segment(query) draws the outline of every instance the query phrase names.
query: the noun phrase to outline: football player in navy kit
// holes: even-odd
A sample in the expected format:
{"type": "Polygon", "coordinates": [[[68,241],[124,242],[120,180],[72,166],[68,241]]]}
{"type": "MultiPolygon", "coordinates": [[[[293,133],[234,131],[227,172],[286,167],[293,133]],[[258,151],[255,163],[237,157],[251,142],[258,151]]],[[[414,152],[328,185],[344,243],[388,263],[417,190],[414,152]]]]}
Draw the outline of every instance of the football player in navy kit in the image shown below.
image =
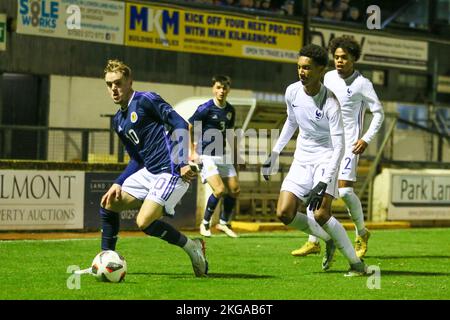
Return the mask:
{"type": "Polygon", "coordinates": [[[164,240],[171,244],[181,247],[189,255],[196,276],[201,277],[207,275],[208,265],[205,255],[205,247],[203,239],[190,239],[170,225],[159,219],[164,215],[173,216],[175,207],[187,190],[191,179],[195,177],[196,173],[188,163],[188,125],[185,120],[174,111],[172,107],[157,94],[153,92],[137,92],[132,89],[132,78],[131,69],[121,61],[115,60],[109,60],[104,71],[104,78],[109,93],[114,103],[120,107],[113,119],[114,129],[123,143],[130,157],[127,167],[102,198],[100,212],[102,227],[102,250],[115,250],[119,229],[120,211],[140,208],[136,220],[138,227],[147,234],[164,240]]]}
{"type": "Polygon", "coordinates": [[[230,224],[232,212],[239,194],[239,183],[236,170],[233,164],[226,163],[226,129],[233,129],[235,121],[235,110],[233,106],[226,101],[227,96],[230,91],[231,79],[227,76],[221,75],[217,75],[212,78],[212,89],[214,97],[198,107],[196,111],[189,119],[189,128],[191,144],[191,160],[197,163],[202,163],[201,176],[203,182],[207,182],[213,191],[208,200],[203,219],[200,225],[200,234],[207,237],[211,237],[210,224],[211,218],[221,198],[223,197],[223,211],[221,212],[219,224],[215,225],[217,229],[234,238],[238,237],[236,233],[231,229],[230,224]],[[198,137],[201,132],[201,139],[198,137]],[[200,144],[197,143],[201,140],[200,144]]]}

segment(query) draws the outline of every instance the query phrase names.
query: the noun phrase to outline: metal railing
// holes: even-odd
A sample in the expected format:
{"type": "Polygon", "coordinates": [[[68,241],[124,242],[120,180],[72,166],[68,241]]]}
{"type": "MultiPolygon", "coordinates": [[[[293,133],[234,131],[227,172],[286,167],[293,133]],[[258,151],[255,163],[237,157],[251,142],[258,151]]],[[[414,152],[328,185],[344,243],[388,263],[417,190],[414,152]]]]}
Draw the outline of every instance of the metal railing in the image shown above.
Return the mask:
{"type": "Polygon", "coordinates": [[[111,139],[110,130],[97,128],[79,128],[57,127],[0,125],[0,158],[5,159],[22,159],[37,160],[60,161],[89,161],[89,154],[103,154],[117,158],[115,150],[123,149],[115,142],[119,139],[111,139]]]}

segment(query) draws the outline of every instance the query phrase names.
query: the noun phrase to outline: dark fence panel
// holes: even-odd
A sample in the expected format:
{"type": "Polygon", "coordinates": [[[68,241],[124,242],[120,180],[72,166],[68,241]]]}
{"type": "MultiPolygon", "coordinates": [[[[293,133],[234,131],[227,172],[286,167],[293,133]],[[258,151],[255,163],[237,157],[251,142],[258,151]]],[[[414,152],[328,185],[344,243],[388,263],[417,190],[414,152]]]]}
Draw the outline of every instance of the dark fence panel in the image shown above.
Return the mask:
{"type": "MultiPolygon", "coordinates": [[[[102,196],[110,187],[120,173],[121,172],[87,172],[85,176],[85,190],[84,213],[84,229],[90,231],[96,231],[100,230],[99,204],[102,196]]],[[[176,214],[173,218],[167,217],[163,217],[164,220],[178,228],[186,228],[190,229],[196,227],[196,212],[197,180],[194,180],[186,193],[178,204],[175,209],[176,214]]],[[[121,213],[120,226],[120,230],[138,230],[136,223],[136,217],[139,210],[128,210],[121,213]]]]}

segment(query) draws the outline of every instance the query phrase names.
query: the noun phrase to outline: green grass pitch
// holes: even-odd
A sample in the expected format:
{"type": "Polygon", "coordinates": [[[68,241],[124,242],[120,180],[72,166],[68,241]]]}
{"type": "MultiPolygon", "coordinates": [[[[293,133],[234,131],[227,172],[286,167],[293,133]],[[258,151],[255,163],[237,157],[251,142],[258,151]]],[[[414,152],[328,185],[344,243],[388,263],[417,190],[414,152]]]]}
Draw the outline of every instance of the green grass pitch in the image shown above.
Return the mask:
{"type": "MultiPolygon", "coordinates": [[[[222,235],[217,235],[207,240],[207,255],[210,267],[209,278],[195,278],[188,256],[180,249],[161,240],[148,237],[131,237],[119,239],[117,251],[124,255],[128,264],[128,273],[124,282],[117,284],[100,282],[88,274],[80,276],[79,289],[68,289],[67,280],[72,275],[66,272],[69,265],[77,265],[82,269],[90,266],[92,259],[99,251],[99,239],[37,241],[0,241],[1,270],[0,299],[111,299],[230,300],[269,300],[330,299],[450,299],[450,229],[427,229],[373,230],[366,263],[380,268],[379,288],[369,289],[367,283],[376,287],[377,283],[371,278],[365,277],[347,278],[343,276],[348,266],[339,252],[332,269],[326,273],[321,270],[321,255],[300,258],[291,256],[289,252],[301,245],[306,239],[306,234],[294,231],[287,231],[243,234],[237,239],[228,238],[222,235]]],[[[198,235],[190,232],[190,237],[198,235]]],[[[355,237],[352,231],[349,237],[355,237]]]]}

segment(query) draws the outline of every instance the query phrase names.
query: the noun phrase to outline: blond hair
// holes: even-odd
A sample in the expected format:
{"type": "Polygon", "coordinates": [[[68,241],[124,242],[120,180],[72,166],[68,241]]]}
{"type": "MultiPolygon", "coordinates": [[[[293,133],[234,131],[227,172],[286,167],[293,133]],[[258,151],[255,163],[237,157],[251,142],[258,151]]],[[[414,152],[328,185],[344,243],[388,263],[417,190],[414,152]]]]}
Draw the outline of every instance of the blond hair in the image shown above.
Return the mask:
{"type": "Polygon", "coordinates": [[[104,75],[105,77],[106,73],[113,72],[118,72],[122,73],[125,78],[131,78],[131,71],[130,67],[129,67],[121,61],[117,59],[109,59],[107,65],[104,70],[104,75]]]}

